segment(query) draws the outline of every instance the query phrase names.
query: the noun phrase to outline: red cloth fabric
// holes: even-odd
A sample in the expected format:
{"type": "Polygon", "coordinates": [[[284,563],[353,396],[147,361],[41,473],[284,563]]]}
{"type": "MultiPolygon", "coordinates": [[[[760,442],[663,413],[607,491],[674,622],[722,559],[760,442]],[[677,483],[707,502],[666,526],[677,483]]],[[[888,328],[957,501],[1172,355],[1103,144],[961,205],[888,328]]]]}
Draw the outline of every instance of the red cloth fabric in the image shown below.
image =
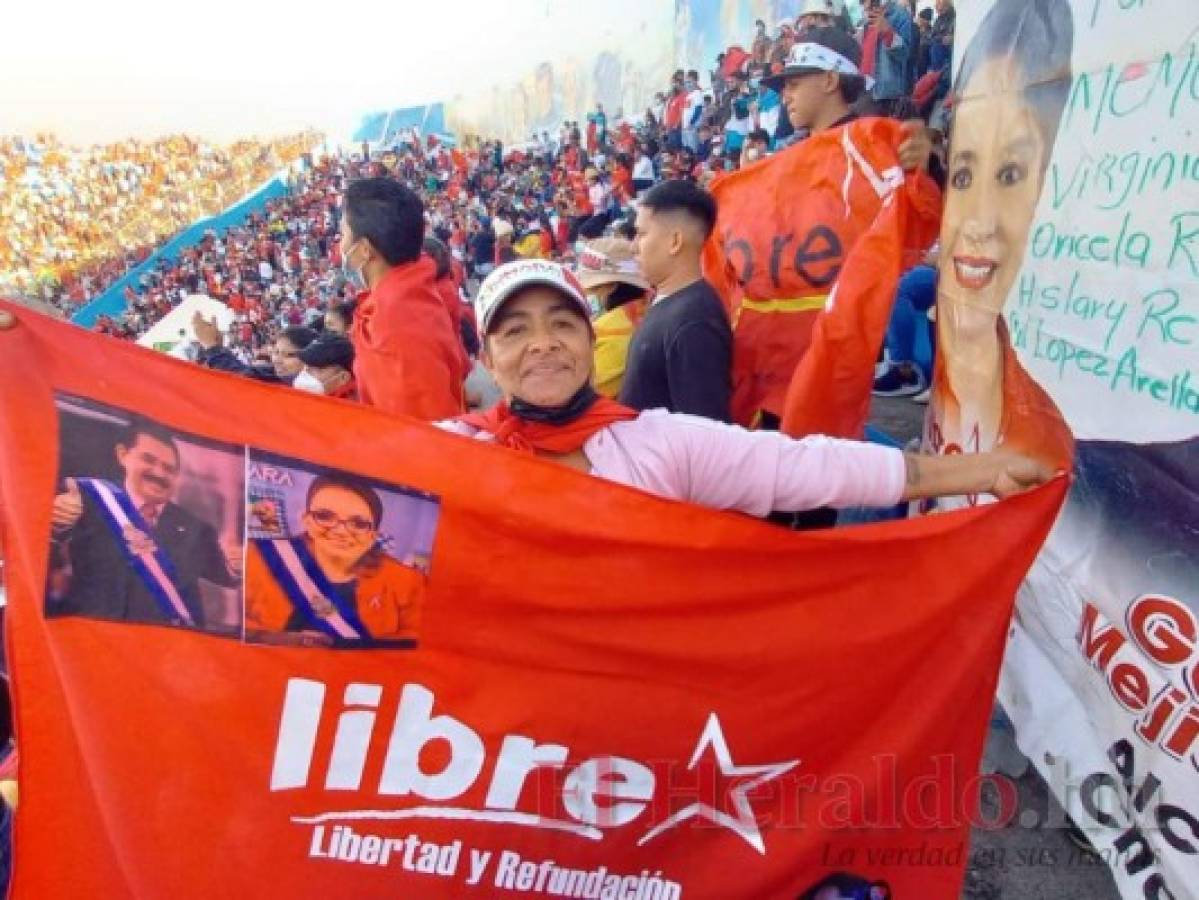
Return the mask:
{"type": "Polygon", "coordinates": [[[664,126],[670,130],[682,128],[682,121],[686,103],[686,93],[680,92],[673,95],[669,100],[666,106],[664,117],[664,126]]]}
{"type": "Polygon", "coordinates": [[[912,98],[917,107],[921,108],[928,104],[931,99],[941,77],[941,70],[935,70],[927,73],[918,80],[913,90],[912,98]]]}
{"type": "Polygon", "coordinates": [[[443,278],[435,283],[449,318],[453,332],[457,339],[459,373],[462,381],[469,375],[471,368],[471,362],[461,342],[460,336],[461,332],[462,304],[454,278],[450,275],[443,278]]]}
{"type": "Polygon", "coordinates": [[[361,295],[350,334],[355,351],[354,371],[362,402],[393,413],[431,420],[451,418],[463,410],[463,393],[460,363],[460,340],[453,331],[435,280],[435,264],[426,257],[391,269],[371,291],[361,295]]]}
{"type": "Polygon", "coordinates": [[[512,414],[505,400],[487,412],[473,413],[459,417],[459,421],[493,435],[498,444],[521,451],[563,454],[580,450],[595,433],[615,423],[636,418],[639,413],[608,398],[600,397],[580,418],[568,424],[559,426],[527,421],[512,414]]]}
{"type": "MultiPolygon", "coordinates": [[[[711,187],[719,209],[715,231],[704,250],[704,273],[724,299],[734,323],[733,408],[735,422],[752,425],[760,409],[782,417],[786,394],[796,367],[808,348],[817,313],[843,269],[845,258],[878,214],[883,199],[874,185],[844,147],[847,139],[875,175],[898,168],[897,148],[905,136],[901,123],[889,119],[863,118],[841,127],[820,132],[761,163],[720,177],[711,187]]],[[[935,183],[922,172],[904,184],[921,216],[909,217],[904,243],[904,266],[915,265],[936,236],[940,214],[940,195],[935,183]]]]}
{"type": "Polygon", "coordinates": [[[919,244],[933,239],[939,219],[940,194],[921,189],[918,175],[910,174],[905,187],[896,190],[848,251],[835,285],[835,300],[815,315],[810,344],[795,367],[785,399],[781,430],[795,437],[816,434],[861,440],[870,411],[875,363],[888,325],[905,256],[905,240],[919,244]]]}
{"type": "Polygon", "coordinates": [[[879,30],[869,25],[864,32],[862,47],[862,61],[861,70],[864,75],[873,76],[875,72],[879,38],[879,30]]]}
{"type": "MultiPolygon", "coordinates": [[[[795,898],[850,860],[848,867],[906,900],[958,900],[979,789],[977,771],[1016,593],[1059,509],[1068,481],[972,510],[802,536],[740,516],[672,501],[372,410],[195,367],[2,303],[21,323],[0,337],[0,393],[0,498],[4,523],[7,640],[22,764],[11,894],[17,898],[274,896],[451,898],[516,895],[489,865],[485,887],[469,886],[468,848],[506,857],[511,886],[517,861],[553,860],[558,872],[590,872],[618,893],[625,873],[660,870],[683,898],[795,898]],[[431,551],[417,648],[259,646],[186,628],[45,615],[50,510],[60,466],[60,423],[80,415],[55,406],[56,394],[82,398],[168,427],[237,461],[247,447],[292,458],[299,468],[343,471],[439,501],[432,531],[387,513],[389,534],[429,534],[415,546],[431,551]],[[459,863],[444,876],[403,868],[401,850],[388,865],[338,862],[329,841],[404,840],[419,829],[421,857],[459,863]],[[497,800],[493,773],[535,742],[562,750],[517,792],[497,800]],[[345,832],[299,822],[321,812],[376,809],[420,818],[349,820],[345,832]],[[433,772],[402,795],[381,774],[402,751],[404,773],[433,772]],[[349,764],[350,780],[328,781],[335,752],[349,764]],[[635,796],[644,804],[622,819],[612,811],[635,796]],[[163,835],[187,833],[163,854],[163,835]],[[592,841],[562,824],[594,827],[592,841]]],[[[244,503],[240,486],[213,486],[213,496],[244,503]]],[[[102,445],[89,456],[99,465],[112,457],[102,445]]]]}
{"type": "Polygon", "coordinates": [[[749,53],[739,46],[732,46],[726,51],[725,58],[720,70],[720,74],[725,78],[729,78],[741,69],[750,57],[749,53]]]}

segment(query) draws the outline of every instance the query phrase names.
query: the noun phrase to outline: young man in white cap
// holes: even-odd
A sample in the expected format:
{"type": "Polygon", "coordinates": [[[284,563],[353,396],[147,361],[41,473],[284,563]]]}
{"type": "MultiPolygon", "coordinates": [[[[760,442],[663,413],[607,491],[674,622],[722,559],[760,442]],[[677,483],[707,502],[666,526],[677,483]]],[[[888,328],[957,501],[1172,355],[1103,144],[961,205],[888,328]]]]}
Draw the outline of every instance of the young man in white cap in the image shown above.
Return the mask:
{"type": "Polygon", "coordinates": [[[850,110],[871,83],[860,70],[861,55],[856,40],[849,34],[833,26],[821,26],[808,30],[792,48],[782,71],[763,80],[763,84],[778,92],[791,123],[797,131],[805,130],[814,133],[845,124],[857,117],[850,110]]]}

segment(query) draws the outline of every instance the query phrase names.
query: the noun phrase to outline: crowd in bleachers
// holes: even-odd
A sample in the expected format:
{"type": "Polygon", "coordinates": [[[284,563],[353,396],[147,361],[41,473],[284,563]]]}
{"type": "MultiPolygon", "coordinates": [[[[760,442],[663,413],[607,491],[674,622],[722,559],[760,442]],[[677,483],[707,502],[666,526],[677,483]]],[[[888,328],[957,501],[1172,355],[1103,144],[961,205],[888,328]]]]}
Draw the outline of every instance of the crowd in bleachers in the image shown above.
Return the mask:
{"type": "MultiPolygon", "coordinates": [[[[936,14],[896,0],[866,4],[864,20],[854,26],[841,0],[805,0],[797,17],[770,27],[759,21],[752,41],[725,49],[702,85],[699,71],[678,70],[648,110],[635,117],[597,107],[581,122],[565,122],[555,133],[543,132],[516,148],[488,140],[453,149],[418,134],[364,156],[358,149],[315,159],[293,179],[291,192],[236,227],[214,233],[139,278],[127,291],[125,312],[98,320],[98,331],[134,340],[190,294],[201,293],[227,303],[236,315],[228,346],[244,362],[264,353],[284,327],[321,323],[324,312],[353,299],[355,289],[342,269],[338,238],[341,193],[352,178],[387,173],[417,191],[425,206],[428,231],[450,249],[460,290],[508,260],[532,257],[573,260],[584,243],[605,236],[632,239],[634,198],[661,181],[686,180],[706,186],[720,175],[779,152],[807,133],[793,124],[772,76],[784,70],[791,52],[814,29],[840,29],[858,52],[870,85],[854,105],[854,113],[924,118],[941,131],[955,16],[951,0],[937,0],[936,14]]],[[[72,151],[49,139],[0,142],[6,182],[19,188],[0,201],[0,232],[0,260],[17,290],[50,300],[68,311],[108,287],[171,235],[202,216],[215,213],[314,143],[310,134],[264,144],[244,142],[225,151],[181,136],[147,144],[134,141],[89,151],[72,151]]]]}
{"type": "Polygon", "coordinates": [[[226,208],[308,149],[319,139],[314,134],[300,134],[265,142],[246,139],[225,148],[181,134],[152,141],[131,140],[87,148],[74,148],[49,135],[0,138],[0,290],[47,300],[67,311],[85,301],[146,257],[158,245],[188,225],[226,208]]]}

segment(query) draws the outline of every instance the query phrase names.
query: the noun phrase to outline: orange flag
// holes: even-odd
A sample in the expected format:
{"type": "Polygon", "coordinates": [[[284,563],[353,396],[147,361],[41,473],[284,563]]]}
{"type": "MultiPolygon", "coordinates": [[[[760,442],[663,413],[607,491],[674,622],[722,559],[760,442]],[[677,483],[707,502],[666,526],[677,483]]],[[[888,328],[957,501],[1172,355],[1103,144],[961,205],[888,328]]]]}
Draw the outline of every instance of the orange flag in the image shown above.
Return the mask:
{"type": "Polygon", "coordinates": [[[828,294],[846,268],[848,255],[882,210],[884,200],[901,187],[910,194],[914,211],[902,236],[904,265],[914,265],[935,237],[940,208],[939,190],[925,174],[904,181],[896,149],[903,139],[903,125],[893,120],[868,118],[819,133],[762,162],[717,180],[711,188],[719,207],[716,228],[704,251],[704,272],[725,300],[734,324],[733,415],[742,424],[752,424],[762,410],[782,418],[787,390],[797,365],[809,346],[817,312],[824,308],[828,294]]]}
{"type": "Polygon", "coordinates": [[[869,416],[875,364],[886,333],[904,260],[904,237],[923,226],[922,237],[927,236],[927,226],[936,221],[935,211],[914,209],[914,201],[931,201],[929,193],[911,189],[914,176],[908,176],[906,184],[886,196],[876,218],[847,254],[845,264],[822,310],[815,315],[810,345],[794,371],[786,398],[781,428],[786,433],[797,437],[814,434],[861,439],[869,416]]]}
{"type": "Polygon", "coordinates": [[[415,420],[213,372],[0,304],[20,316],[16,329],[0,332],[0,489],[9,607],[6,624],[21,760],[13,887],[14,898],[465,897],[788,898],[819,896],[829,884],[932,900],[959,897],[972,823],[996,824],[1015,814],[1013,788],[1001,784],[999,814],[980,817],[978,765],[1016,588],[1055,517],[1065,481],[1011,500],[911,522],[797,535],[744,517],[657,498],[530,456],[445,433],[415,420]],[[265,619],[254,581],[271,580],[270,596],[291,611],[265,619]],[[255,580],[241,580],[246,549],[255,554],[255,580]]]}

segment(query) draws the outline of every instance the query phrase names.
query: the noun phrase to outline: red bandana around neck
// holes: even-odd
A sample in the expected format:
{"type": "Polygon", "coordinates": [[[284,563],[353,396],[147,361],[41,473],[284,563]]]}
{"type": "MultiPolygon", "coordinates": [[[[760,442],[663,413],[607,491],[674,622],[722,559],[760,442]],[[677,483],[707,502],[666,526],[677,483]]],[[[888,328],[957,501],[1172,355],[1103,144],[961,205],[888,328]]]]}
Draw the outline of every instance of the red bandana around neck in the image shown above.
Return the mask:
{"type": "Polygon", "coordinates": [[[532,453],[565,454],[580,450],[595,433],[615,423],[636,418],[637,412],[601,395],[578,419],[562,425],[553,425],[525,420],[512,413],[507,402],[503,401],[488,411],[460,416],[457,420],[494,436],[496,443],[514,449],[532,453]]]}

